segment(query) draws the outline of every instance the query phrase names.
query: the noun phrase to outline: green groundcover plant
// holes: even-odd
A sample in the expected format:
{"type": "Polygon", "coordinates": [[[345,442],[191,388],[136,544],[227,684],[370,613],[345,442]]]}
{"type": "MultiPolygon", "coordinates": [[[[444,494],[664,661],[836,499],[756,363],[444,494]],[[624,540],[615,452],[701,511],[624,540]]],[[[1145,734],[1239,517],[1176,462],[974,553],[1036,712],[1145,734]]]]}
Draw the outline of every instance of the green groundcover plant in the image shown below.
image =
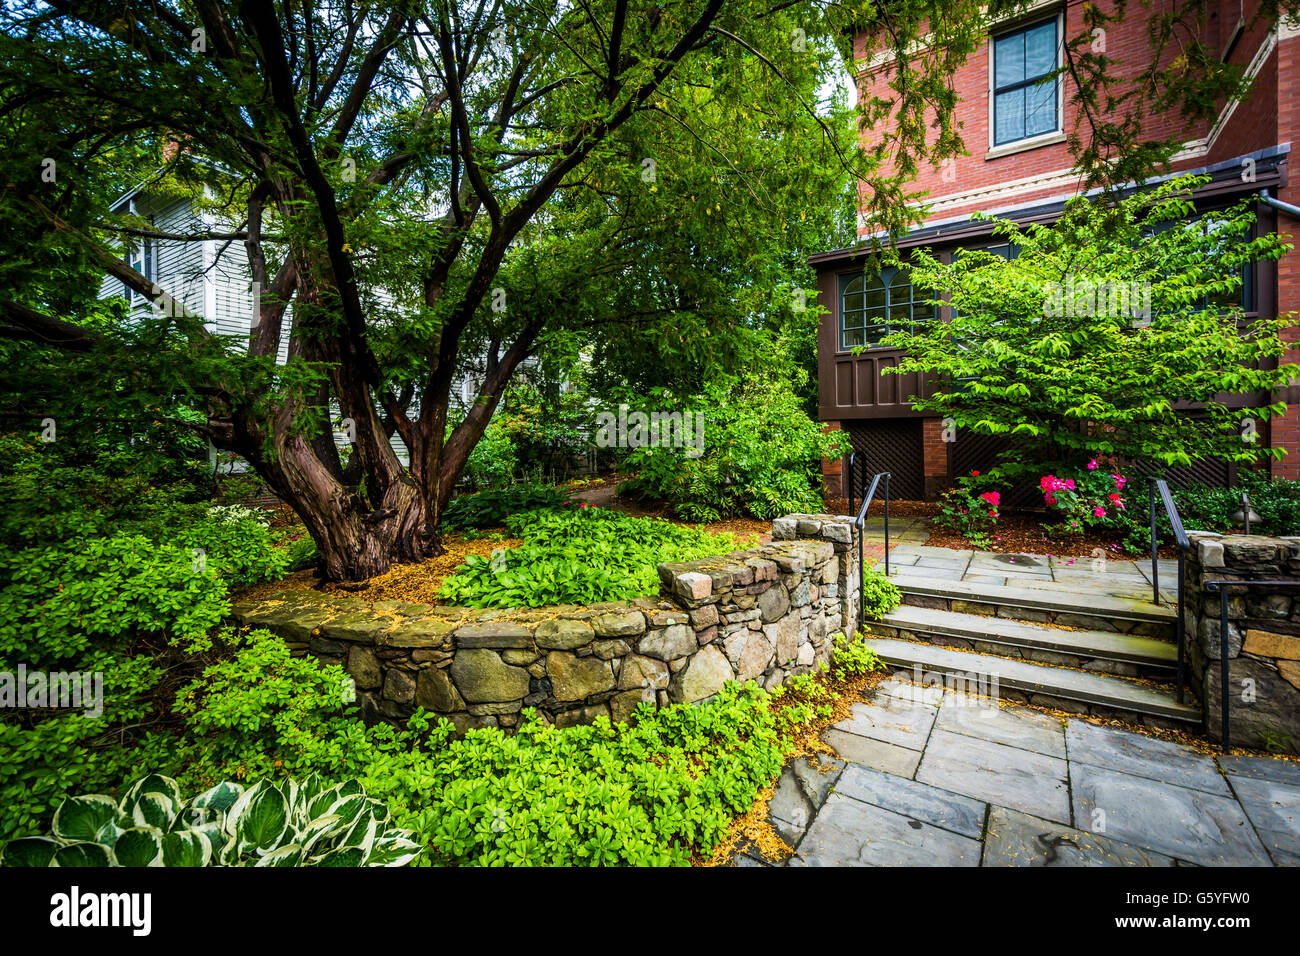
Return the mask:
{"type": "Polygon", "coordinates": [[[443,585],[439,595],[449,603],[477,607],[534,607],[567,603],[588,603],[632,598],[656,593],[659,585],[656,569],[661,562],[694,560],[728,553],[743,546],[735,535],[681,527],[663,519],[635,517],[570,501],[556,509],[541,509],[508,515],[505,522],[511,534],[526,541],[521,547],[497,550],[490,559],[472,554],[443,585]]]}
{"type": "MultiPolygon", "coordinates": [[[[124,787],[122,797],[104,796],[64,805],[52,827],[54,843],[22,841],[6,850],[6,860],[40,863],[46,854],[64,854],[58,865],[102,865],[110,850],[120,864],[204,860],[203,845],[191,837],[168,838],[173,829],[206,829],[214,865],[267,865],[300,862],[374,864],[378,857],[326,856],[357,846],[357,823],[324,825],[342,794],[367,800],[377,826],[371,854],[385,847],[396,856],[413,849],[404,840],[426,848],[417,865],[684,865],[715,847],[734,816],[747,810],[778,772],[797,732],[828,715],[837,693],[830,679],[855,679],[881,666],[864,643],[837,635],[833,671],[805,674],[769,695],[755,684],[731,684],[701,706],[640,707],[632,724],[616,726],[603,717],[587,727],[552,728],[530,709],[513,736],[494,728],[472,730],[457,740],[451,724],[418,711],[406,727],[367,726],[347,699],[347,679],[340,667],[292,657],[286,645],[268,631],[256,631],[230,640],[231,653],[210,665],[180,692],[177,709],[182,725],[134,739],[135,760],[156,767],[154,782],[124,787]],[[238,799],[269,801],[272,823],[225,818],[182,819],[180,792],[205,790],[191,805],[213,803],[234,809],[230,796],[247,780],[257,780],[238,799]],[[123,846],[120,832],[143,827],[162,831],[162,859],[150,853],[154,839],[136,834],[123,846]],[[330,846],[306,848],[318,825],[329,832],[330,846]],[[286,807],[291,823],[279,831],[280,811],[286,807]]],[[[52,831],[42,820],[9,836],[52,831]]]]}

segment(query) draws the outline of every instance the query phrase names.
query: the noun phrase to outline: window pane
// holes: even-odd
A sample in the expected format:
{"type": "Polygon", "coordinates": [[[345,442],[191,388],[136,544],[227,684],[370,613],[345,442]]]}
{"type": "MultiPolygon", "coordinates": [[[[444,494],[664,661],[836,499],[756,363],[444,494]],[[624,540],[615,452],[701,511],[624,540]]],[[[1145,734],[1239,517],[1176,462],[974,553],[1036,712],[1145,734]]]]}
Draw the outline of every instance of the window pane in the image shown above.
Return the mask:
{"type": "Polygon", "coordinates": [[[995,99],[995,144],[1000,144],[1024,138],[1025,134],[1024,109],[1025,90],[1024,88],[997,95],[995,99]]]}
{"type": "Polygon", "coordinates": [[[1028,79],[1044,75],[1056,70],[1056,22],[1052,20],[1025,31],[1024,74],[1023,78],[1028,79]]]}
{"type": "Polygon", "coordinates": [[[889,330],[887,325],[883,323],[872,324],[866,327],[865,334],[868,343],[872,344],[876,344],[887,334],[889,330]]]}
{"type": "Polygon", "coordinates": [[[843,308],[846,313],[853,310],[861,310],[864,306],[862,293],[845,295],[843,308]]]}
{"type": "Polygon", "coordinates": [[[996,40],[994,52],[995,62],[995,88],[999,88],[1012,84],[1022,82],[1025,78],[1024,48],[1025,44],[1024,33],[1017,33],[996,40]]]}
{"type": "Polygon", "coordinates": [[[865,299],[866,307],[871,310],[880,310],[882,314],[886,306],[886,296],[884,287],[881,283],[875,282],[865,295],[865,299]]]}
{"type": "Polygon", "coordinates": [[[1029,87],[1025,91],[1026,100],[1025,135],[1031,136],[1054,131],[1057,127],[1056,115],[1057,95],[1056,82],[1052,81],[1029,87]]]}
{"type": "Polygon", "coordinates": [[[842,348],[849,349],[861,346],[866,344],[865,335],[861,330],[846,330],[842,336],[842,348]]]}

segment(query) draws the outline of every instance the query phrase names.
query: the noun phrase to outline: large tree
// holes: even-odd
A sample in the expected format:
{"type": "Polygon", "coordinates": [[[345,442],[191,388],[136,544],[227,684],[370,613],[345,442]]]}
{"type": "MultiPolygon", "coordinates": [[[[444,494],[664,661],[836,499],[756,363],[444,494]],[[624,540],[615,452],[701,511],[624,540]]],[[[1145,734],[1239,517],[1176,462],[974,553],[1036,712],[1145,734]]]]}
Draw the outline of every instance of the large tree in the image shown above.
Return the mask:
{"type": "MultiPolygon", "coordinates": [[[[540,344],[573,330],[572,315],[606,326],[638,314],[651,331],[698,340],[728,327],[728,310],[697,308],[690,283],[652,284],[667,268],[644,269],[645,232],[657,222],[659,245],[688,262],[717,263],[746,249],[728,238],[751,228],[750,244],[792,214],[790,183],[808,171],[810,201],[822,201],[835,174],[855,179],[869,231],[889,235],[914,221],[905,184],[919,162],[937,162],[961,149],[950,76],[982,39],[985,20],[1017,6],[1008,2],[712,0],[586,0],[562,5],[515,0],[380,0],[370,3],[48,0],[0,10],[2,220],[25,252],[0,267],[0,334],[64,348],[90,349],[106,332],[81,323],[76,294],[50,279],[100,269],[171,310],[174,303],[122,260],[122,241],[149,236],[149,224],[110,213],[109,202],[164,139],[180,145],[157,180],[206,184],[231,225],[221,237],[242,247],[262,294],[246,340],[224,364],[199,322],[175,323],[188,352],[176,356],[207,409],[205,432],[216,447],[243,455],[308,524],[330,578],[363,578],[437,551],[439,518],[512,373],[540,344]],[[814,102],[819,86],[858,57],[862,47],[892,56],[892,94],[859,103],[858,123],[889,128],[874,148],[859,149],[853,125],[829,121],[814,102]],[[450,391],[467,347],[485,355],[480,397],[460,422],[449,422],[450,391]],[[335,407],[355,438],[345,469],[327,425],[335,407]],[[595,195],[636,229],[586,222],[595,195]],[[672,216],[692,224],[691,241],[665,242],[672,216]],[[388,442],[395,433],[411,453],[405,468],[388,442]],[[285,338],[291,365],[273,365],[285,338]]],[[[1143,95],[1203,106],[1234,87],[1231,73],[1175,67],[1146,83],[1143,95]]],[[[1107,63],[1082,57],[1077,66],[1087,89],[1103,89],[1107,63]]],[[[784,282],[778,270],[756,269],[749,281],[761,299],[784,282]]],[[[1206,0],[1174,5],[1192,16],[1206,0]]],[[[1083,158],[1103,167],[1105,149],[1083,158]]]]}

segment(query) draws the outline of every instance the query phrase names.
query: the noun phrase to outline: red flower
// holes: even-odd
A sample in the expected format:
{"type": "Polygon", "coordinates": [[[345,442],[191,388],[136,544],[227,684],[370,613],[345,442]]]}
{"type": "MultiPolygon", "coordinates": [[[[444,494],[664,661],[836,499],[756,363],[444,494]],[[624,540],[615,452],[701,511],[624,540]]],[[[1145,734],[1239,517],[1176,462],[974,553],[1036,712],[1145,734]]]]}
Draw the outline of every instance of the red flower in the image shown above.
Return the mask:
{"type": "Polygon", "coordinates": [[[976,477],[977,477],[981,474],[978,470],[974,470],[971,472],[971,476],[976,477]]]}
{"type": "Polygon", "coordinates": [[[1000,493],[995,491],[990,492],[981,493],[980,497],[990,505],[995,508],[1000,504],[1000,493]]]}

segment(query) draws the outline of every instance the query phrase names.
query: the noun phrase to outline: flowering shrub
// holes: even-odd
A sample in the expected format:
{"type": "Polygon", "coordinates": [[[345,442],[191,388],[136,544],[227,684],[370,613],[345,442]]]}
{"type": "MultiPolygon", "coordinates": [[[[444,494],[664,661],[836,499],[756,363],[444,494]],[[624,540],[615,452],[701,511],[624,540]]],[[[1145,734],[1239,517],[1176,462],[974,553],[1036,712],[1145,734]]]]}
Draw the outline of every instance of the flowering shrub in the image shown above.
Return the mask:
{"type": "Polygon", "coordinates": [[[1121,474],[1117,466],[1108,465],[1095,456],[1074,478],[1047,474],[1038,482],[1046,505],[1060,516],[1060,522],[1047,528],[1054,537],[1080,535],[1088,528],[1106,528],[1126,530],[1129,523],[1123,519],[1126,503],[1123,492],[1128,479],[1121,474]]]}
{"type": "Polygon", "coordinates": [[[947,491],[940,497],[939,506],[940,510],[935,519],[936,523],[950,528],[965,537],[978,547],[987,547],[989,543],[989,531],[996,523],[999,516],[1000,492],[993,490],[977,492],[978,487],[988,483],[988,477],[982,477],[979,471],[972,471],[970,475],[958,479],[958,486],[947,491]]]}

